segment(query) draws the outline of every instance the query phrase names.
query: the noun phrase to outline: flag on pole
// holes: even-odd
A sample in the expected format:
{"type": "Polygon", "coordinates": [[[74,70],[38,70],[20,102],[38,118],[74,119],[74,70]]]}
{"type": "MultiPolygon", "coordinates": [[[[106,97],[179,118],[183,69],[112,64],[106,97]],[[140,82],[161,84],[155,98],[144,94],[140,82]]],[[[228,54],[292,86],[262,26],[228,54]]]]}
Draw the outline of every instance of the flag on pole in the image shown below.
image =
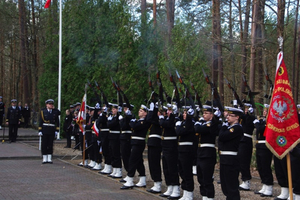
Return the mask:
{"type": "Polygon", "coordinates": [[[286,67],[283,58],[283,53],[282,51],[278,53],[277,60],[277,65],[274,84],[274,88],[267,118],[267,122],[264,134],[266,138],[266,145],[271,151],[274,155],[280,159],[284,158],[300,141],[300,130],[297,111],[293,98],[293,97],[286,67]]]}
{"type": "Polygon", "coordinates": [[[49,8],[51,3],[51,0],[47,0],[45,5],[44,8],[49,8]]]}
{"type": "Polygon", "coordinates": [[[83,134],[84,132],[83,124],[87,123],[86,122],[86,94],[85,94],[82,99],[81,108],[80,106],[80,111],[79,111],[76,123],[78,124],[80,129],[82,132],[83,134]]]}
{"type": "Polygon", "coordinates": [[[93,129],[97,137],[99,136],[99,130],[97,126],[96,125],[96,121],[93,125],[92,129],[93,129]]]}

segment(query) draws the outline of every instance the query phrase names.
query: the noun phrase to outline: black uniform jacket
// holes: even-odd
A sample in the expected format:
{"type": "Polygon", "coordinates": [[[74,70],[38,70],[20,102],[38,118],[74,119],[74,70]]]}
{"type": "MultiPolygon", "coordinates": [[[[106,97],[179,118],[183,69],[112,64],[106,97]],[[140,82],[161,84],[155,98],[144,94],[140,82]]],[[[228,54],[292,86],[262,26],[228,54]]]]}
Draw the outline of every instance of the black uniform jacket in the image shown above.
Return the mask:
{"type": "MultiPolygon", "coordinates": [[[[253,134],[253,131],[255,127],[253,123],[254,119],[255,121],[255,116],[248,113],[246,114],[245,114],[241,117],[242,121],[241,124],[243,128],[243,133],[245,133],[251,135],[253,134]]],[[[246,139],[243,136],[242,140],[246,139]]]]}
{"type": "MultiPolygon", "coordinates": [[[[185,142],[189,142],[192,144],[194,144],[193,143],[195,136],[195,132],[193,118],[192,116],[187,115],[187,116],[186,120],[182,121],[181,121],[180,125],[175,127],[177,135],[178,135],[178,151],[181,152],[188,152],[192,150],[193,150],[193,145],[184,145],[180,145],[180,143],[185,142]]],[[[178,123],[177,121],[176,125],[178,123]]]]}
{"type": "Polygon", "coordinates": [[[159,123],[159,119],[157,115],[157,113],[158,109],[156,108],[155,107],[153,111],[149,111],[147,116],[146,119],[151,125],[149,129],[149,134],[147,142],[148,147],[149,146],[161,146],[161,139],[162,129],[159,123]],[[158,137],[159,136],[161,137],[158,137]]]}
{"type": "Polygon", "coordinates": [[[16,106],[14,110],[13,107],[9,107],[7,111],[7,115],[6,122],[8,122],[10,124],[18,124],[19,122],[20,120],[21,122],[21,112],[17,106],[16,106]]]}
{"type": "MultiPolygon", "coordinates": [[[[219,146],[219,151],[225,151],[238,152],[239,146],[240,141],[243,135],[243,130],[241,125],[239,124],[233,124],[235,125],[227,126],[222,126],[221,130],[219,132],[218,144],[219,146]]],[[[224,155],[220,154],[220,162],[221,164],[232,165],[236,165],[240,164],[237,162],[237,156],[235,155],[224,155]]]]}
{"type": "Polygon", "coordinates": [[[177,137],[177,135],[175,131],[175,121],[176,123],[175,114],[174,116],[171,112],[170,117],[166,117],[163,119],[159,119],[159,122],[162,128],[163,128],[162,135],[162,146],[165,147],[172,147],[177,146],[177,139],[173,140],[175,139],[168,140],[170,139],[163,139],[166,137],[177,137]]]}
{"type": "MultiPolygon", "coordinates": [[[[264,118],[260,118],[258,123],[255,123],[256,133],[256,139],[257,141],[261,140],[265,140],[264,132],[266,125],[266,119],[264,118]]],[[[256,148],[260,148],[267,149],[266,145],[264,144],[266,143],[257,143],[256,146],[256,148]]]]}
{"type": "Polygon", "coordinates": [[[131,134],[132,134],[131,128],[129,124],[131,119],[132,119],[132,115],[127,115],[125,114],[123,119],[121,121],[120,119],[121,132],[120,139],[122,139],[126,140],[131,138],[131,134]]]}
{"type": "Polygon", "coordinates": [[[52,109],[52,111],[51,113],[45,108],[41,110],[39,124],[39,131],[40,131],[44,134],[53,134],[56,132],[54,131],[59,131],[59,118],[58,118],[60,113],[59,113],[57,109],[52,109]]]}
{"type": "Polygon", "coordinates": [[[119,120],[119,114],[115,114],[117,115],[110,115],[107,119],[107,125],[110,130],[109,139],[118,140],[119,140],[121,131],[119,130],[121,130],[119,120]]]}
{"type": "Polygon", "coordinates": [[[132,145],[145,145],[145,140],[148,130],[150,126],[150,123],[145,120],[145,118],[141,118],[141,119],[133,121],[133,120],[130,121],[130,125],[133,131],[132,133],[131,142],[132,145]]]}

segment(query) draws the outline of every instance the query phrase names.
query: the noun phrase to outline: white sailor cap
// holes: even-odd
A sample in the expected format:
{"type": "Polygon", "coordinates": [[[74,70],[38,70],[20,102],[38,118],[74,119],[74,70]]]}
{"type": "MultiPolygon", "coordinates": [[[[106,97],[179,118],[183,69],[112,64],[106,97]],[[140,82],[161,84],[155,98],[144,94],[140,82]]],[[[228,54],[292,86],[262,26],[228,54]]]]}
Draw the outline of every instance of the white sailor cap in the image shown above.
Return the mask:
{"type": "Polygon", "coordinates": [[[214,112],[212,110],[212,106],[208,105],[203,105],[202,108],[203,108],[202,111],[214,112]]]}
{"type": "Polygon", "coordinates": [[[244,103],[244,106],[247,107],[252,107],[252,104],[248,103],[244,103]]]}
{"type": "Polygon", "coordinates": [[[16,99],[12,99],[11,102],[17,102],[17,100],[16,99]]]}
{"type": "Polygon", "coordinates": [[[53,99],[49,99],[45,101],[45,104],[54,104],[54,100],[53,99]]]}
{"type": "Polygon", "coordinates": [[[140,108],[142,110],[146,112],[148,111],[148,108],[144,105],[142,104],[140,108]]]}
{"type": "Polygon", "coordinates": [[[264,104],[264,108],[269,108],[270,107],[269,104],[264,104]]]}
{"type": "Polygon", "coordinates": [[[230,114],[234,114],[239,115],[243,114],[243,110],[238,108],[232,107],[226,107],[226,111],[230,114]]]}
{"type": "Polygon", "coordinates": [[[300,110],[300,104],[297,104],[297,109],[300,110]]]}
{"type": "Polygon", "coordinates": [[[109,103],[109,106],[113,108],[118,108],[118,105],[117,104],[109,103]]]}

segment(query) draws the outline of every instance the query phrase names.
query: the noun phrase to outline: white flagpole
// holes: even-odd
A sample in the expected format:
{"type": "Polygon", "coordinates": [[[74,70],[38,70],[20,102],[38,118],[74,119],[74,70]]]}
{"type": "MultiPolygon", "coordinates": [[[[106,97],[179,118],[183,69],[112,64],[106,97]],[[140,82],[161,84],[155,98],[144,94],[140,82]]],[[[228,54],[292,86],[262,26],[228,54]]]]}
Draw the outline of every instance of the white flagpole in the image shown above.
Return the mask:
{"type": "MultiPolygon", "coordinates": [[[[58,86],[58,110],[61,110],[61,80],[62,64],[62,0],[60,0],[59,9],[59,41],[59,69],[58,86]]],[[[59,141],[60,137],[60,132],[58,132],[57,138],[59,141]]],[[[59,125],[60,123],[60,115],[59,117],[59,125]]]]}

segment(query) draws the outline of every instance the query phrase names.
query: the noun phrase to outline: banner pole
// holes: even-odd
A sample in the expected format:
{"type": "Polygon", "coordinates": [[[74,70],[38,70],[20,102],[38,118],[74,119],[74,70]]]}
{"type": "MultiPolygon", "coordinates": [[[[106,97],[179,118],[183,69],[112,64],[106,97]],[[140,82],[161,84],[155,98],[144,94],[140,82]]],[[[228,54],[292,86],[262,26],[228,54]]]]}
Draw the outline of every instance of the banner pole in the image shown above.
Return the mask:
{"type": "Polygon", "coordinates": [[[292,179],[291,166],[290,153],[287,154],[287,160],[286,158],[287,162],[287,166],[288,178],[289,192],[290,200],[293,200],[293,194],[292,179]]]}

